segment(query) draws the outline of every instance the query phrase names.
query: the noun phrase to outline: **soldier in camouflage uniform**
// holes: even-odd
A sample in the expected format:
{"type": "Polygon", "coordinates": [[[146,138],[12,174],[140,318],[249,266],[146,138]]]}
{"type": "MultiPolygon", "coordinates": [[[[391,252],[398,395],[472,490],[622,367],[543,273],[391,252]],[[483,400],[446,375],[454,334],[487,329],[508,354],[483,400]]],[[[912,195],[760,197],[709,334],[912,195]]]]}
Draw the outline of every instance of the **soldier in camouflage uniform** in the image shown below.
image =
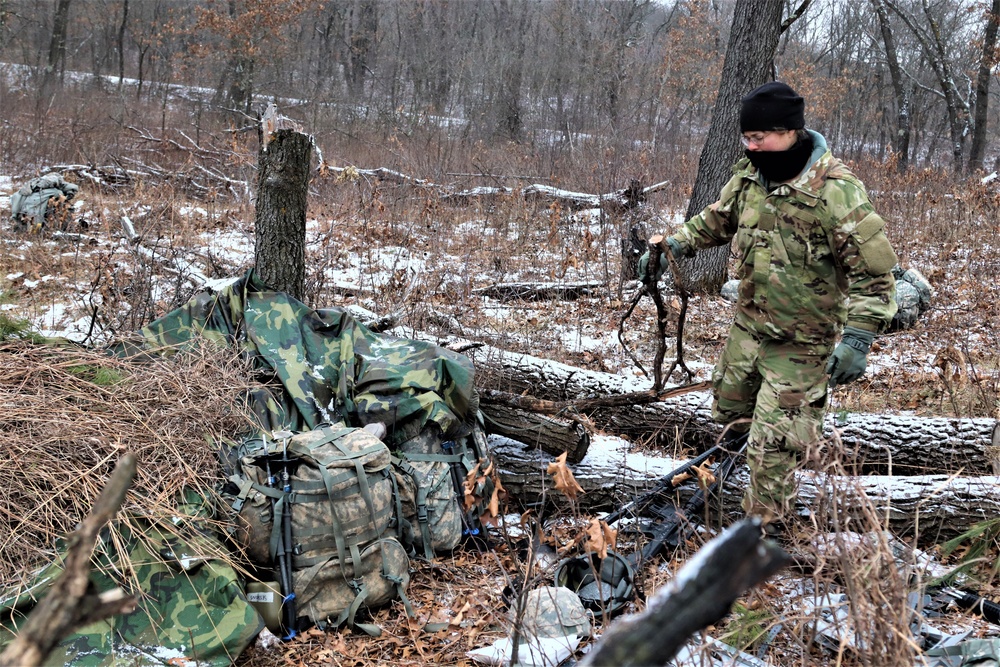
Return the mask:
{"type": "MultiPolygon", "coordinates": [[[[736,314],[723,352],[713,373],[713,417],[731,426],[726,435],[733,439],[750,419],[748,449],[751,483],[744,500],[744,510],[771,523],[787,515],[795,494],[793,470],[819,443],[829,387],[852,382],[864,373],[867,354],[875,336],[886,329],[895,312],[893,267],[897,259],[884,232],[885,221],[875,212],[859,179],[828,150],[824,136],[804,128],[804,100],[785,84],[771,81],[743,97],[741,109],[741,139],[747,151],[717,201],[685,223],[666,243],[674,257],[691,256],[699,249],[728,244],[735,238],[739,291],[736,314]]],[[[647,276],[648,252],[640,261],[640,276],[647,276]]],[[[652,278],[658,279],[667,266],[663,256],[652,278]]]]}

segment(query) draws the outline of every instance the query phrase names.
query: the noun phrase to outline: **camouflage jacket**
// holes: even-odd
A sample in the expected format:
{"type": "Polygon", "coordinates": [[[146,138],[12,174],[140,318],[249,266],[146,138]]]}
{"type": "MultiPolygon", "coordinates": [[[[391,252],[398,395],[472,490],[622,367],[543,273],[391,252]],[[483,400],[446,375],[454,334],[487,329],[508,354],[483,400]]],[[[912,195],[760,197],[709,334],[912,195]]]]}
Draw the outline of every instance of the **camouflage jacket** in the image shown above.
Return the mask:
{"type": "Polygon", "coordinates": [[[811,165],[794,181],[767,188],[763,178],[745,157],[734,166],[734,175],[723,189],[719,200],[691,219],[673,235],[688,256],[698,249],[727,244],[734,238],[739,282],[736,321],[761,336],[807,344],[831,344],[845,324],[878,333],[886,329],[896,311],[894,279],[891,270],[898,260],[884,233],[885,221],[874,211],[862,183],[842,162],[831,155],[822,136],[811,131],[816,147],[811,165]]]}

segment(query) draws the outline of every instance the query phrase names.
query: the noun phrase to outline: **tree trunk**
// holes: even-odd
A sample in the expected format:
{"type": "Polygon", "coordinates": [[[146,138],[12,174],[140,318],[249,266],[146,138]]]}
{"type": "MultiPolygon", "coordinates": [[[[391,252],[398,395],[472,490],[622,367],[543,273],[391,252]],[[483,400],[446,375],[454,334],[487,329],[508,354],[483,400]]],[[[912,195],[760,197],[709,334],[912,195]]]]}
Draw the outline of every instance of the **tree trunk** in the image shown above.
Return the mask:
{"type": "Polygon", "coordinates": [[[486,433],[512,438],[529,446],[536,446],[550,455],[557,456],[565,452],[569,463],[578,463],[584,459],[591,441],[589,431],[580,423],[556,417],[551,417],[520,409],[490,403],[483,399],[480,408],[484,418],[486,433]]]}
{"type": "Polygon", "coordinates": [[[376,40],[378,29],[378,4],[372,0],[359,0],[350,9],[350,17],[348,23],[349,34],[347,38],[348,50],[345,66],[345,73],[349,94],[354,102],[361,100],[364,92],[364,85],[368,74],[373,68],[376,51],[376,40]]]}
{"type": "Polygon", "coordinates": [[[288,129],[282,129],[261,140],[255,222],[255,267],[258,277],[271,288],[301,300],[304,296],[305,224],[312,141],[307,135],[288,129]]]}
{"type": "Polygon", "coordinates": [[[46,66],[42,86],[43,98],[46,105],[55,89],[56,78],[57,73],[61,73],[65,66],[66,40],[68,25],[68,19],[71,0],[58,0],[55,10],[46,66]]]}
{"type": "MultiPolygon", "coordinates": [[[[845,464],[858,473],[922,474],[927,472],[973,474],[993,474],[997,449],[992,443],[998,421],[989,418],[967,419],[855,413],[847,416],[846,423],[837,424],[834,415],[827,415],[824,436],[838,439],[845,451],[845,464]]],[[[477,368],[476,385],[485,395],[490,389],[517,394],[528,393],[537,398],[559,401],[618,395],[649,389],[649,381],[630,380],[618,375],[582,369],[528,355],[506,352],[485,346],[465,351],[477,368]]],[[[702,451],[715,442],[722,428],[711,418],[711,396],[700,390],[664,402],[586,409],[585,414],[598,430],[642,443],[654,443],[668,451],[691,449],[702,451]]]]}
{"type": "MultiPolygon", "coordinates": [[[[718,93],[707,137],[699,161],[698,173],[686,215],[689,219],[717,200],[719,193],[732,174],[732,166],[740,155],[739,128],[739,113],[742,96],[770,79],[774,55],[780,34],[783,3],[779,0],[737,0],[718,93]]],[[[694,258],[681,261],[687,287],[696,292],[717,293],[727,279],[729,246],[699,252],[694,258]]]]}
{"type": "Polygon", "coordinates": [[[118,57],[118,85],[120,90],[124,82],[125,70],[125,62],[124,39],[127,27],[129,7],[129,0],[123,0],[122,5],[122,19],[120,23],[116,38],[116,53],[118,57]]]}
{"type": "Polygon", "coordinates": [[[987,14],[987,23],[985,31],[976,85],[974,124],[968,164],[968,170],[970,174],[983,168],[983,162],[986,144],[988,119],[989,91],[993,68],[997,63],[996,51],[998,35],[998,24],[1000,24],[1000,0],[993,0],[991,9],[987,14]]]}
{"type": "MultiPolygon", "coordinates": [[[[922,543],[935,543],[956,536],[976,523],[996,517],[1000,512],[1000,476],[958,477],[944,474],[898,477],[879,475],[836,475],[805,469],[797,474],[798,488],[795,511],[800,514],[807,511],[820,523],[820,530],[849,529],[868,531],[866,512],[873,508],[895,535],[919,536],[922,543]]],[[[685,460],[631,452],[629,443],[611,438],[600,438],[592,441],[589,454],[582,462],[569,466],[582,491],[573,503],[573,508],[585,514],[595,514],[619,507],[652,488],[661,477],[679,467],[685,460]]],[[[560,493],[555,491],[546,470],[554,458],[538,449],[505,437],[489,436],[489,446],[505,490],[526,508],[546,502],[561,510],[568,510],[572,504],[560,493]]],[[[735,470],[723,488],[721,499],[711,502],[711,517],[728,520],[741,516],[743,493],[749,482],[746,466],[742,465],[735,470]]],[[[677,504],[685,502],[697,488],[693,481],[678,486],[677,504]]]]}
{"type": "Polygon", "coordinates": [[[900,65],[894,37],[889,21],[885,4],[880,0],[871,0],[876,12],[883,41],[885,52],[896,104],[896,134],[893,139],[893,148],[897,157],[897,171],[902,174],[907,170],[911,127],[910,106],[908,91],[900,65]]]}
{"type": "Polygon", "coordinates": [[[917,24],[916,19],[894,1],[884,0],[889,8],[897,13],[917,39],[934,73],[946,104],[948,126],[951,140],[951,148],[954,173],[961,173],[963,169],[964,140],[971,121],[967,102],[963,100],[957,88],[953,70],[948,57],[948,52],[939,26],[926,0],[922,0],[921,5],[927,24],[926,30],[917,24]]]}

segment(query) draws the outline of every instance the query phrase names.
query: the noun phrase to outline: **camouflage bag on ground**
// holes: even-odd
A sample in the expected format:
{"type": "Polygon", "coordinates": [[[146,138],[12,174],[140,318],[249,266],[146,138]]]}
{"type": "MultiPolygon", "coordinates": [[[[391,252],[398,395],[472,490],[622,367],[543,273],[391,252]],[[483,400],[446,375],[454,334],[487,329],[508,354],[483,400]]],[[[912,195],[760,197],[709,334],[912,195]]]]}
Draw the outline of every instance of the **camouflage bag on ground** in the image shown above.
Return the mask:
{"type": "Polygon", "coordinates": [[[65,181],[59,174],[50,173],[31,180],[10,197],[11,216],[15,223],[32,231],[38,231],[49,222],[60,229],[65,230],[69,220],[69,210],[70,202],[79,190],[79,186],[65,181]]]}
{"type": "Polygon", "coordinates": [[[279,439],[256,438],[244,443],[236,472],[222,492],[235,515],[233,538],[258,568],[280,572],[286,561],[291,568],[290,591],[282,590],[286,604],[294,604],[295,618],[284,625],[292,636],[297,629],[298,619],[304,617],[320,626],[348,624],[376,636],[381,632],[376,626],[356,622],[355,617],[360,607],[374,608],[400,598],[411,613],[405,591],[410,577],[407,551],[396,538],[402,533],[389,450],[381,440],[366,430],[339,425],[322,427],[299,434],[275,434],[279,439]]]}
{"type": "Polygon", "coordinates": [[[412,524],[414,544],[429,561],[437,553],[447,553],[458,547],[463,537],[484,540],[486,535],[483,524],[484,517],[496,516],[497,487],[481,424],[465,429],[466,435],[446,438],[436,424],[428,423],[419,433],[397,445],[396,456],[393,460],[404,518],[412,524]]]}

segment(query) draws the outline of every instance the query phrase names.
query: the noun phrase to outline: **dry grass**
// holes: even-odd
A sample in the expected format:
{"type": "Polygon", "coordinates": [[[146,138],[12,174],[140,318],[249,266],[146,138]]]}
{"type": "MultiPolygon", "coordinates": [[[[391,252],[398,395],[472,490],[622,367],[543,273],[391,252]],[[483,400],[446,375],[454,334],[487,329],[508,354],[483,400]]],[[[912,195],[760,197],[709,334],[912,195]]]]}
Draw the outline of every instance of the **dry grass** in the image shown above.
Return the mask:
{"type": "Polygon", "coordinates": [[[32,569],[51,560],[56,539],[64,537],[87,515],[121,455],[127,451],[138,455],[138,472],[122,511],[171,525],[170,517],[176,516],[178,494],[184,487],[207,492],[221,479],[219,462],[212,443],[248,430],[251,418],[239,410],[240,396],[250,385],[245,371],[229,351],[201,350],[195,353],[179,353],[168,359],[127,361],[75,347],[65,348],[11,342],[0,344],[0,401],[5,439],[0,471],[5,481],[0,490],[0,586],[18,584],[32,569]]]}

